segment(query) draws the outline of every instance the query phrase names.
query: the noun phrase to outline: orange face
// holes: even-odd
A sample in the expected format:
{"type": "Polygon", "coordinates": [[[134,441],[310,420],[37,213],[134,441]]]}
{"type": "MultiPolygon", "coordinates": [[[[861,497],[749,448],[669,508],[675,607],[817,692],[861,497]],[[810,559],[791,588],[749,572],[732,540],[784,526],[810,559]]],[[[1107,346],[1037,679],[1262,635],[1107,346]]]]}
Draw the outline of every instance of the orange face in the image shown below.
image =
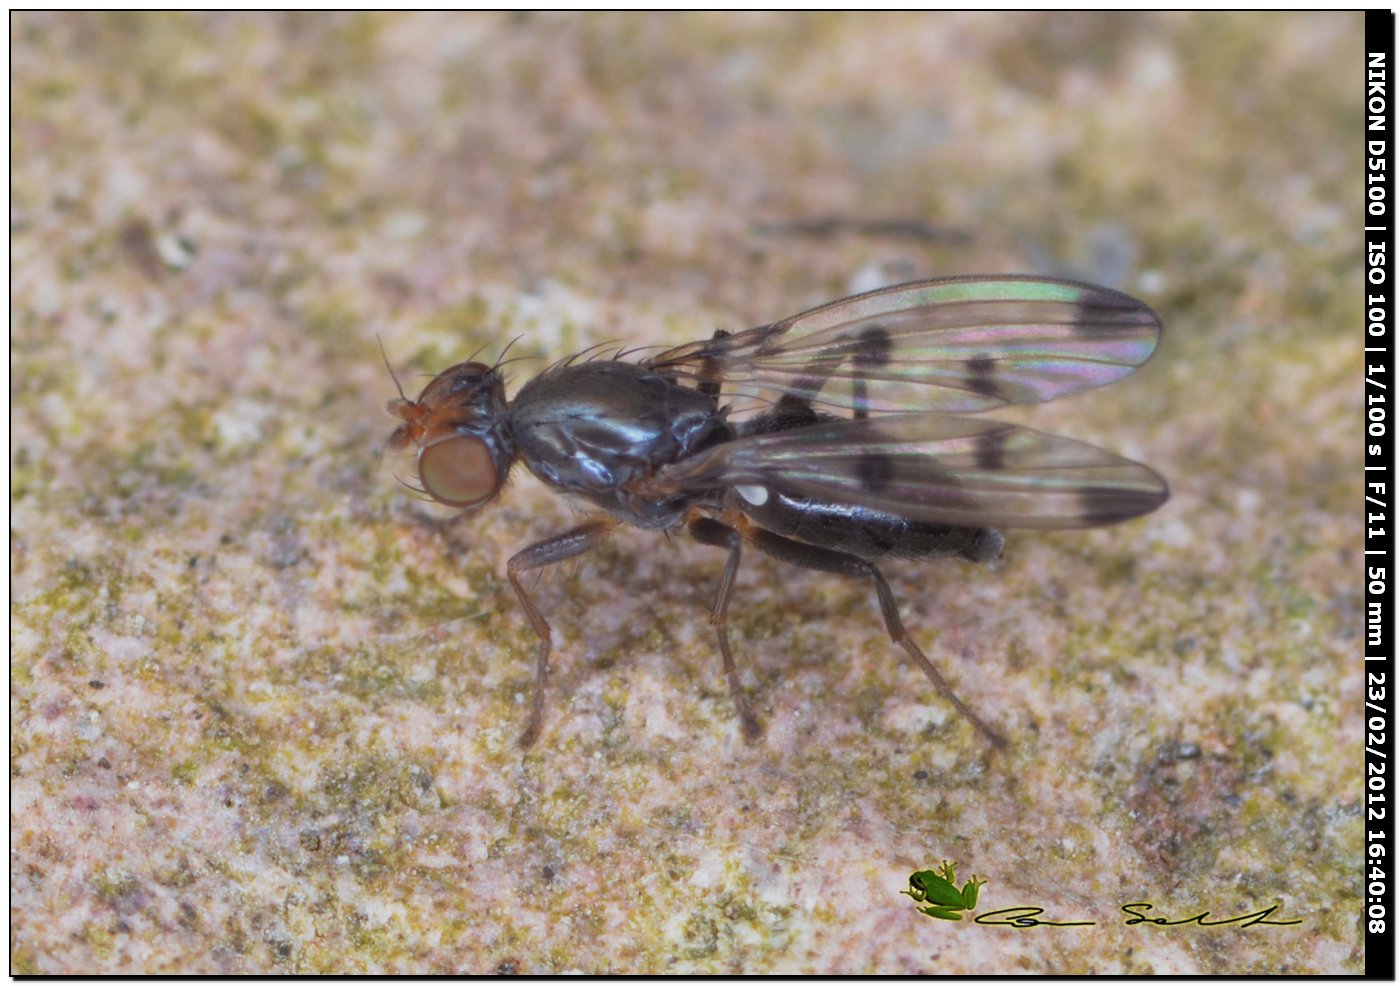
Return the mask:
{"type": "Polygon", "coordinates": [[[435,500],[451,507],[469,508],[484,505],[501,491],[514,456],[508,434],[508,413],[501,376],[494,368],[470,361],[452,367],[437,375],[415,400],[409,400],[400,392],[400,397],[387,402],[386,411],[402,421],[386,442],[386,448],[396,451],[415,446],[419,480],[425,493],[435,500]]]}

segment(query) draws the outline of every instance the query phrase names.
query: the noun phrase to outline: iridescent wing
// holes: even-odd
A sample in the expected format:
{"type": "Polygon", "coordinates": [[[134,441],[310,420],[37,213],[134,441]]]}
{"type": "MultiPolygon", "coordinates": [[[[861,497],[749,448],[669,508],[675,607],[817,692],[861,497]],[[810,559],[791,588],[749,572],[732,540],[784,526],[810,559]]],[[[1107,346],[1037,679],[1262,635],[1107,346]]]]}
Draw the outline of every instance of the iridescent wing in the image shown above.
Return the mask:
{"type": "Polygon", "coordinates": [[[966,277],[923,281],[881,289],[833,302],[776,323],[671,349],[647,360],[647,365],[701,385],[715,386],[741,409],[788,394],[817,404],[876,413],[924,411],[972,413],[1003,405],[1039,402],[1113,382],[1148,360],[1158,342],[1161,324],[1152,309],[1128,295],[1086,284],[1033,277],[966,277]]]}
{"type": "Polygon", "coordinates": [[[666,488],[695,489],[734,487],[752,504],[778,491],[834,503],[857,505],[925,522],[965,526],[1041,528],[1091,527],[1119,522],[1153,511],[1169,497],[1167,483],[1148,467],[1087,444],[997,421],[945,415],[895,415],[864,419],[837,419],[792,430],[741,438],[714,447],[661,470],[655,479],[666,488]]]}

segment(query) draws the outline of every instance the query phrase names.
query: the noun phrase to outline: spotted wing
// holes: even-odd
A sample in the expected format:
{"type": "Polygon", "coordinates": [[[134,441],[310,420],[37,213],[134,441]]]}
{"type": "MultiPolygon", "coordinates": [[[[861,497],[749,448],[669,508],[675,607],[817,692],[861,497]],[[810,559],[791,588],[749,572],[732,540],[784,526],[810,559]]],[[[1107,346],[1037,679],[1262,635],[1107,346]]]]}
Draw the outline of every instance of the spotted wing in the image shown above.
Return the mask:
{"type": "Polygon", "coordinates": [[[1110,383],[1147,361],[1157,345],[1161,328],[1156,314],[1140,301],[1115,291],[1076,282],[1030,277],[968,277],[923,281],[876,290],[827,304],[777,323],[671,349],[648,360],[647,364],[699,384],[720,385],[725,396],[742,408],[790,394],[823,405],[877,413],[925,411],[972,413],[1007,404],[1034,403],[1110,383]]]}
{"type": "Polygon", "coordinates": [[[1169,497],[1167,483],[1148,467],[1084,443],[997,421],[942,415],[893,415],[859,420],[839,419],[792,430],[742,438],[716,446],[660,471],[659,481],[687,490],[737,486],[748,501],[781,491],[830,503],[857,505],[926,522],[965,526],[1041,528],[1092,527],[1126,520],[1153,511],[1169,497]]]}

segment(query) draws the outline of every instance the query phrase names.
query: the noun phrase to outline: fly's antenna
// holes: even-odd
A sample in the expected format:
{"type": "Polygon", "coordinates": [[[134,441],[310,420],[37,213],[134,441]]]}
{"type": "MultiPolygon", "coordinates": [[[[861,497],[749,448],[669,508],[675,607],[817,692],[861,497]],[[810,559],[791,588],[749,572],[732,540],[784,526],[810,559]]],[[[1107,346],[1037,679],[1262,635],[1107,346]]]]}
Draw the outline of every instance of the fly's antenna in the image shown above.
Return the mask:
{"type": "Polygon", "coordinates": [[[382,358],[386,367],[395,385],[401,399],[408,403],[413,403],[408,401],[403,391],[400,383],[389,361],[380,336],[376,332],[376,339],[380,349],[382,358]]]}
{"type": "MultiPolygon", "coordinates": [[[[394,383],[400,399],[406,404],[413,404],[407,398],[388,358],[380,335],[376,332],[376,340],[379,346],[383,361],[394,383]]],[[[376,460],[376,470],[381,466],[385,452],[400,434],[400,430],[396,430],[380,447],[376,460]]]]}

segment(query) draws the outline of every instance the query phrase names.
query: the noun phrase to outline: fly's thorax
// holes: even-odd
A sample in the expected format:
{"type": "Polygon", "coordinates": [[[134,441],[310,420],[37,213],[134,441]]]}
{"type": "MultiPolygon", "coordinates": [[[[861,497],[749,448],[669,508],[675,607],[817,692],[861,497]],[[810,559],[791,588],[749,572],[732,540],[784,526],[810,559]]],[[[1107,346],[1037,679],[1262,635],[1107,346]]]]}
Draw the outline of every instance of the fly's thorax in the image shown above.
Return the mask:
{"type": "Polygon", "coordinates": [[[658,469],[732,435],[714,398],[683,386],[647,367],[618,361],[599,361],[560,367],[534,378],[522,388],[511,407],[512,432],[521,458],[537,477],[562,490],[588,496],[596,502],[623,491],[627,485],[646,481],[658,469]]]}

